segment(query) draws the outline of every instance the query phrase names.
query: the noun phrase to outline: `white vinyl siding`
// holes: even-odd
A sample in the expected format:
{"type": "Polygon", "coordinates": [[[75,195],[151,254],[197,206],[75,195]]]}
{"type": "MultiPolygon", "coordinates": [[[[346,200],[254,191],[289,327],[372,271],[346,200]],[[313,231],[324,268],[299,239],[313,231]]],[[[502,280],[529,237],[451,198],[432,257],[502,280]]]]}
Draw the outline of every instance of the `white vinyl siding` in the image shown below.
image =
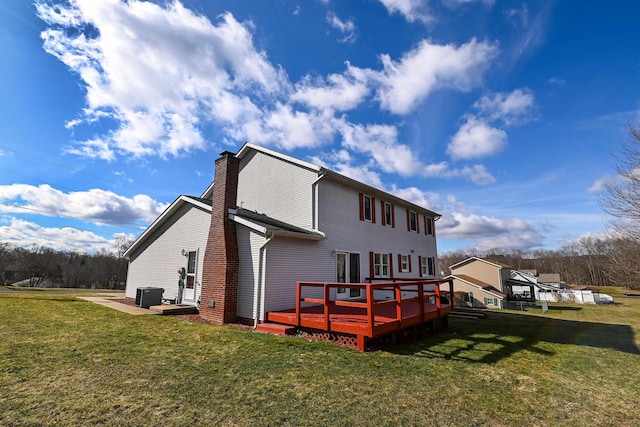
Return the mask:
{"type": "MultiPolygon", "coordinates": [[[[265,311],[290,309],[295,307],[296,287],[296,281],[335,281],[335,259],[330,252],[326,253],[320,250],[319,242],[292,238],[276,237],[266,246],[266,277],[264,301],[265,311]]],[[[320,289],[315,289],[314,297],[321,297],[322,293],[320,289]]]]}
{"type": "MultiPolygon", "coordinates": [[[[369,222],[361,221],[357,213],[359,209],[361,190],[347,187],[330,179],[326,178],[319,182],[319,230],[326,234],[326,240],[319,242],[319,247],[323,248],[320,253],[320,258],[330,255],[332,251],[343,251],[360,252],[361,256],[361,277],[362,281],[371,276],[373,269],[370,265],[370,252],[390,254],[389,267],[394,269],[393,278],[416,278],[420,274],[417,266],[413,272],[398,272],[398,254],[407,254],[414,253],[436,258],[437,254],[436,239],[427,239],[424,234],[408,233],[404,227],[373,226],[369,222]]],[[[328,274],[326,280],[333,280],[335,265],[335,258],[330,258],[331,262],[328,266],[328,274]]],[[[394,203],[396,214],[402,211],[401,219],[407,207],[394,203]]],[[[385,200],[383,196],[378,197],[374,196],[377,200],[385,200]]],[[[378,201],[376,206],[381,210],[381,206],[378,201]]],[[[417,255],[413,260],[417,262],[417,255]]]]}
{"type": "Polygon", "coordinates": [[[246,155],[241,162],[238,181],[237,206],[266,215],[284,222],[306,229],[312,229],[313,225],[312,184],[318,177],[318,173],[259,152],[253,152],[246,155]]]}
{"type": "Polygon", "coordinates": [[[210,212],[187,203],[180,208],[146,240],[144,244],[130,256],[129,266],[126,289],[126,297],[135,299],[137,287],[160,287],[165,289],[163,296],[167,298],[176,298],[178,291],[178,270],[187,267],[187,258],[181,251],[197,251],[198,257],[196,264],[197,268],[195,276],[196,288],[196,301],[199,297],[201,287],[203,262],[210,222],[210,212]]]}
{"type": "Polygon", "coordinates": [[[237,316],[248,319],[253,319],[257,303],[259,308],[264,306],[264,296],[261,292],[257,292],[258,288],[261,284],[260,259],[260,248],[266,241],[265,237],[241,225],[236,225],[236,231],[238,246],[238,251],[240,267],[238,281],[237,316]],[[259,294],[261,301],[256,301],[259,294]]]}

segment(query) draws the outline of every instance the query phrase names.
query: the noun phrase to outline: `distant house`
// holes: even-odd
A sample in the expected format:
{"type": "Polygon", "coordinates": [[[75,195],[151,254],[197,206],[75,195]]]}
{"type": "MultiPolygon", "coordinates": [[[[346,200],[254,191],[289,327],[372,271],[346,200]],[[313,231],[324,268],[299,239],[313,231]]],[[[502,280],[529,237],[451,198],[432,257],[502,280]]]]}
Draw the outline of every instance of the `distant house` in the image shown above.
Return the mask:
{"type": "Polygon", "coordinates": [[[550,285],[558,288],[565,287],[567,286],[561,286],[563,283],[560,278],[560,274],[558,273],[542,273],[537,276],[539,282],[542,283],[550,285]]]}
{"type": "Polygon", "coordinates": [[[513,270],[510,266],[494,260],[475,257],[471,257],[450,267],[451,277],[454,281],[454,287],[457,295],[461,295],[462,302],[471,307],[488,308],[505,308],[510,304],[522,304],[535,305],[535,287],[534,282],[527,280],[523,277],[517,277],[512,274],[513,270]]]}
{"type": "Polygon", "coordinates": [[[562,302],[587,304],[602,303],[612,303],[611,297],[605,294],[594,293],[588,288],[565,289],[559,274],[537,274],[537,270],[516,270],[508,265],[494,260],[475,257],[471,257],[450,267],[451,275],[447,277],[453,279],[456,292],[460,303],[473,307],[482,308],[502,308],[535,305],[537,301],[562,302]]]}
{"type": "MultiPolygon", "coordinates": [[[[216,323],[265,321],[268,312],[296,307],[296,281],[355,283],[383,280],[393,281],[408,278],[435,278],[437,269],[436,222],[441,215],[389,193],[362,183],[330,170],[247,142],[237,153],[225,152],[216,160],[214,183],[199,196],[180,196],[149,227],[125,253],[130,262],[125,296],[135,298],[137,288],[155,286],[165,288],[164,298],[178,298],[178,272],[185,268],[183,303],[199,305],[201,316],[216,323]]],[[[331,298],[339,300],[359,300],[365,289],[331,288],[331,298]]]]}

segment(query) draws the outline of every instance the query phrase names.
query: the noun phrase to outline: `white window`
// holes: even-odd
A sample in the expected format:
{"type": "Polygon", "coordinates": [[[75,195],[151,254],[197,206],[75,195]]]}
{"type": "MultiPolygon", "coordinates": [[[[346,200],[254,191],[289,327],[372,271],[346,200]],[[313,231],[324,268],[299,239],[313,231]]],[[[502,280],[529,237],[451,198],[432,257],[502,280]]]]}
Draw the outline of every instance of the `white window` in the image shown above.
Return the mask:
{"type": "Polygon", "coordinates": [[[410,272],[409,261],[409,256],[407,255],[401,255],[400,258],[400,266],[401,272],[410,272]]]}
{"type": "Polygon", "coordinates": [[[374,253],[374,277],[389,277],[389,254],[385,253],[374,253]]]}
{"type": "Polygon", "coordinates": [[[420,264],[421,271],[423,276],[434,276],[435,274],[435,259],[432,257],[421,257],[420,260],[421,266],[420,264]]]}
{"type": "Polygon", "coordinates": [[[364,220],[368,221],[372,221],[372,200],[370,196],[364,195],[363,198],[363,204],[364,220]]]}
{"type": "Polygon", "coordinates": [[[497,298],[484,298],[484,304],[487,306],[497,306],[497,298]]]}
{"type": "Polygon", "coordinates": [[[433,229],[433,219],[428,217],[426,217],[426,232],[428,235],[432,235],[434,234],[433,229]]]}

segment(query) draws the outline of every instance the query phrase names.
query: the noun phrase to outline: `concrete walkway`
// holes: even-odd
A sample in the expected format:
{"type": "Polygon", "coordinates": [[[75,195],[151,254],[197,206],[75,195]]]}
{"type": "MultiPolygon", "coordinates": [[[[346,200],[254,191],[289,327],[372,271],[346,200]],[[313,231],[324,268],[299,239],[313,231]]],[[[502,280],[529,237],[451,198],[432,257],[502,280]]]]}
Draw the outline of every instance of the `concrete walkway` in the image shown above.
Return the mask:
{"type": "Polygon", "coordinates": [[[133,315],[150,315],[159,314],[159,313],[151,310],[133,306],[117,302],[112,300],[112,298],[124,298],[124,294],[122,295],[113,296],[107,297],[98,297],[94,296],[86,297],[77,297],[80,299],[84,300],[104,306],[113,309],[133,315]]]}

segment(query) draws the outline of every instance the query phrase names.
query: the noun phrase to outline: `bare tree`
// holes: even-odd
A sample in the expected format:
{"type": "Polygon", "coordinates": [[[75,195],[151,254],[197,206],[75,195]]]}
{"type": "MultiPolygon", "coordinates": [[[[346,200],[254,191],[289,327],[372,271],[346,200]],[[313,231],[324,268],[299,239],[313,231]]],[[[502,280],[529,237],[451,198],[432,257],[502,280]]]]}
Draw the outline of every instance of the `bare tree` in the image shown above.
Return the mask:
{"type": "Polygon", "coordinates": [[[640,243],[640,128],[629,123],[628,128],[628,138],[622,145],[620,152],[616,157],[618,163],[616,169],[619,174],[617,178],[608,182],[605,186],[606,190],[603,194],[601,202],[606,213],[611,216],[614,228],[621,236],[633,238],[640,243]]]}
{"type": "Polygon", "coordinates": [[[630,289],[640,289],[639,275],[636,271],[640,252],[640,129],[637,125],[629,124],[627,128],[628,138],[622,144],[620,152],[616,157],[618,176],[607,183],[601,200],[604,210],[611,218],[611,226],[614,236],[613,240],[614,244],[611,256],[611,262],[608,273],[612,281],[618,285],[630,289]]]}

